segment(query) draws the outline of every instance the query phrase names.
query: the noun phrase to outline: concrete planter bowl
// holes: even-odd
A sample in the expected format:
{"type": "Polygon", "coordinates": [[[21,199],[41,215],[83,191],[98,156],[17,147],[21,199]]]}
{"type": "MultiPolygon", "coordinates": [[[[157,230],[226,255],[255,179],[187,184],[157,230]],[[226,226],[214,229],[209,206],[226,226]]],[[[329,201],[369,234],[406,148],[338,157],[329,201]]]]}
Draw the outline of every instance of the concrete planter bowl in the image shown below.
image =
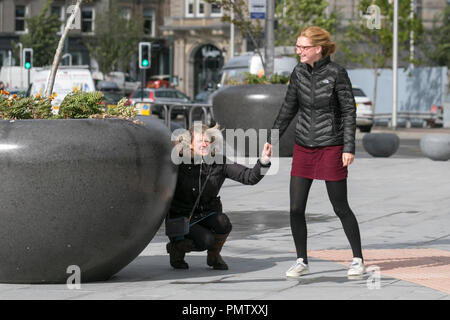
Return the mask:
{"type": "Polygon", "coordinates": [[[71,275],[68,271],[68,266],[77,266],[81,272],[81,282],[103,281],[108,279],[132,261],[150,242],[161,225],[170,204],[176,182],[177,173],[170,157],[172,147],[169,130],[157,120],[152,126],[137,125],[130,121],[115,119],[75,119],[69,120],[30,120],[0,121],[0,220],[0,283],[65,283],[71,275]]]}
{"type": "Polygon", "coordinates": [[[366,151],[371,155],[375,157],[389,157],[394,154],[398,150],[400,142],[399,138],[396,134],[390,133],[368,133],[363,136],[363,146],[366,151]]]}
{"type": "Polygon", "coordinates": [[[420,143],[420,147],[423,154],[427,157],[433,160],[438,161],[446,161],[450,159],[450,134],[430,134],[429,135],[425,135],[421,138],[420,143]]]}
{"type": "MultiPolygon", "coordinates": [[[[240,85],[225,87],[216,93],[213,98],[213,108],[215,120],[222,128],[231,129],[242,129],[246,131],[249,129],[256,129],[258,133],[260,129],[266,129],[270,130],[277,116],[281,106],[284,100],[287,89],[287,85],[275,84],[269,85],[240,85]]],[[[281,140],[279,146],[279,156],[292,156],[294,143],[296,116],[286,131],[281,140]]],[[[245,156],[248,156],[248,150],[246,150],[245,156]]],[[[246,144],[248,149],[248,138],[246,144]]],[[[244,155],[238,153],[239,157],[244,155]]],[[[260,146],[262,142],[258,140],[260,146]]],[[[235,149],[237,144],[235,141],[235,149]]]]}

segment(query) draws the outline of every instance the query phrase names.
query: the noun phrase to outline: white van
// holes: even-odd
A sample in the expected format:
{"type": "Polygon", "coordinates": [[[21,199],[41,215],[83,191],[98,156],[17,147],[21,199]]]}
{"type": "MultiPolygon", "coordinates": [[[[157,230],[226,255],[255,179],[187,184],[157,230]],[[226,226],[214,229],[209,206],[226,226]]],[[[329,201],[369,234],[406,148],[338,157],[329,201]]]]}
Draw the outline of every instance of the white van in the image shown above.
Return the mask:
{"type": "MultiPolygon", "coordinates": [[[[87,66],[59,66],[56,76],[53,88],[52,93],[56,93],[56,98],[52,101],[52,105],[59,106],[62,102],[65,96],[76,89],[85,92],[92,92],[96,90],[91,72],[87,66]]],[[[30,94],[33,95],[39,94],[43,96],[51,70],[50,68],[43,68],[35,71],[32,81],[32,85],[30,94]]]]}
{"type": "MultiPolygon", "coordinates": [[[[252,52],[250,53],[246,53],[242,55],[231,58],[225,63],[222,69],[222,74],[220,84],[220,86],[228,85],[231,82],[242,81],[245,77],[246,72],[257,75],[264,72],[263,64],[259,55],[252,52]]],[[[274,59],[274,74],[290,76],[293,70],[298,63],[296,58],[285,56],[276,56],[274,59]]]]}

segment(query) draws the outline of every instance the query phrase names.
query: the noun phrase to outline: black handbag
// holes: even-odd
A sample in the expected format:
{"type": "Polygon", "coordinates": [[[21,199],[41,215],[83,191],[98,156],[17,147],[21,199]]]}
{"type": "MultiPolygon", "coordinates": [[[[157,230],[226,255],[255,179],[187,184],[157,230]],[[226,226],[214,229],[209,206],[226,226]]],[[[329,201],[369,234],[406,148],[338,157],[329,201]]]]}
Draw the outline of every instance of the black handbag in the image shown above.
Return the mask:
{"type": "MultiPolygon", "coordinates": [[[[203,186],[201,186],[199,194],[193,207],[188,218],[184,216],[175,218],[170,218],[170,211],[165,220],[165,233],[168,237],[173,238],[182,237],[189,233],[190,221],[195,210],[198,205],[201,196],[210,176],[212,168],[210,167],[207,177],[203,186]]],[[[201,170],[199,178],[201,183],[201,170]]]]}

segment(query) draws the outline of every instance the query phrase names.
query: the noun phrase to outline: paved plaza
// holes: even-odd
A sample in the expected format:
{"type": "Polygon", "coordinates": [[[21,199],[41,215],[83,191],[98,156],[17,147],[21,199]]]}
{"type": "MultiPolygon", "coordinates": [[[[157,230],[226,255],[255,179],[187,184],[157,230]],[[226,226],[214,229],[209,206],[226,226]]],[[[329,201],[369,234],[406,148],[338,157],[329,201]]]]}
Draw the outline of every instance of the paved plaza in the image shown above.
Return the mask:
{"type": "MultiPolygon", "coordinates": [[[[162,227],[148,246],[135,260],[107,282],[82,284],[80,289],[69,290],[66,285],[26,285],[0,284],[0,299],[85,299],[242,300],[262,300],[349,299],[412,299],[449,300],[450,294],[450,161],[440,162],[425,158],[411,149],[389,158],[374,158],[357,149],[355,162],[350,166],[348,183],[349,203],[359,222],[366,265],[372,271],[359,279],[347,279],[346,270],[352,259],[350,248],[339,220],[333,212],[323,181],[314,181],[310,193],[307,209],[309,265],[311,273],[297,280],[286,280],[284,273],[295,261],[296,254],[289,224],[289,179],[291,158],[280,158],[278,174],[267,176],[256,186],[246,186],[227,180],[221,192],[224,209],[233,223],[233,230],[223,250],[223,257],[230,267],[229,271],[218,271],[207,268],[205,251],[187,254],[188,270],[175,270],[170,267],[165,247],[167,240],[162,227]]],[[[410,141],[420,139],[420,134],[412,134],[410,141]]]]}

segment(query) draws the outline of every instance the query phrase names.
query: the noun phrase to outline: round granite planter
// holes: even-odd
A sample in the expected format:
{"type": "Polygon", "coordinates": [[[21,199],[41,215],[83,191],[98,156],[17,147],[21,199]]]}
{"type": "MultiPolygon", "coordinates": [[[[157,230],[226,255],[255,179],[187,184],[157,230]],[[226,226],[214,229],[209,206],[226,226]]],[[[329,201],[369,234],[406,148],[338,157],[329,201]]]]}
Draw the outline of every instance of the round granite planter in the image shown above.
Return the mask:
{"type": "Polygon", "coordinates": [[[32,120],[0,121],[0,220],[0,283],[65,283],[73,273],[67,273],[67,267],[74,265],[80,268],[82,282],[107,280],[137,257],[152,239],[162,223],[170,204],[176,182],[177,171],[170,158],[172,147],[169,130],[159,121],[154,121],[152,126],[135,124],[130,121],[115,119],[82,119],[78,120],[32,120]]]}
{"type": "Polygon", "coordinates": [[[399,147],[400,141],[399,137],[395,134],[387,133],[368,133],[363,136],[363,146],[366,151],[371,155],[375,157],[389,157],[397,151],[399,147]]]}
{"type": "Polygon", "coordinates": [[[427,157],[433,160],[438,161],[446,161],[450,159],[450,134],[430,134],[422,137],[420,141],[420,147],[423,154],[427,157]]]}
{"type": "MultiPolygon", "coordinates": [[[[249,129],[255,129],[258,135],[260,129],[266,129],[270,130],[278,114],[285,97],[288,85],[275,84],[271,85],[241,85],[224,87],[213,96],[213,105],[214,117],[216,121],[222,128],[231,129],[242,129],[246,131],[249,129]]],[[[292,156],[295,136],[295,126],[296,120],[294,118],[286,131],[280,141],[279,148],[279,156],[292,156]]],[[[244,154],[248,157],[248,150],[244,154]]],[[[247,138],[246,143],[248,149],[248,140],[247,138]]],[[[262,142],[258,140],[258,146],[262,142]]],[[[240,156],[245,156],[243,154],[237,154],[240,156]]],[[[235,141],[235,150],[237,145],[235,141]]]]}

